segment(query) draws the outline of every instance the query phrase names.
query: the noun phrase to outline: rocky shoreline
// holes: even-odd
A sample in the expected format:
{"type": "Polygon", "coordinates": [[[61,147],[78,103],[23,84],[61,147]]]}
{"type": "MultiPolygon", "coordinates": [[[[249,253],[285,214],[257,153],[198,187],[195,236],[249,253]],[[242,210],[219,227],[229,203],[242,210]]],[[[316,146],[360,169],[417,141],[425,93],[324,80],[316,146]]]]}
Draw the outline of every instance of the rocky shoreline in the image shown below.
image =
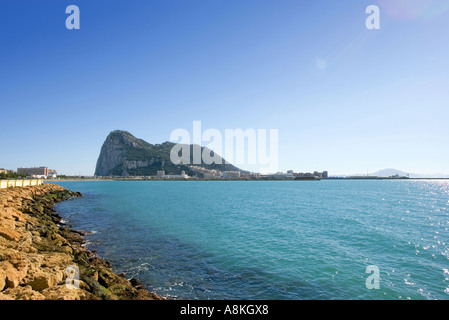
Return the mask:
{"type": "Polygon", "coordinates": [[[160,296],[150,292],[136,279],[127,280],[122,273],[118,275],[113,272],[109,263],[101,259],[83,247],[84,240],[80,231],[72,230],[61,224],[61,218],[54,210],[54,203],[81,196],[82,194],[70,191],[60,186],[51,184],[45,184],[40,186],[26,187],[20,187],[0,190],[0,300],[163,300],[160,296]]]}

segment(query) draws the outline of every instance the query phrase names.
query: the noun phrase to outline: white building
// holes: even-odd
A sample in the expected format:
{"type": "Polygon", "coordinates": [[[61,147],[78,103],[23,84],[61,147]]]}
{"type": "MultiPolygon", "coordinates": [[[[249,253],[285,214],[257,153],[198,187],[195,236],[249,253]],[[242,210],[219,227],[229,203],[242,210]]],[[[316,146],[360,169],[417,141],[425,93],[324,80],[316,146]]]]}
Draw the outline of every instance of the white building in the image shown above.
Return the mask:
{"type": "Polygon", "coordinates": [[[295,177],[293,173],[294,172],[282,173],[284,172],[279,172],[273,175],[274,179],[283,180],[293,180],[295,177]]]}
{"type": "Polygon", "coordinates": [[[50,179],[56,179],[57,177],[57,172],[55,170],[49,169],[47,171],[47,178],[50,179]]]}
{"type": "Polygon", "coordinates": [[[179,179],[189,179],[189,176],[184,172],[186,171],[182,171],[180,175],[166,175],[164,170],[160,170],[162,171],[157,171],[157,177],[161,179],[171,180],[172,179],[176,180],[179,179]]]}
{"type": "Polygon", "coordinates": [[[222,178],[225,179],[240,179],[240,172],[238,171],[224,171],[222,175],[222,178]]]}

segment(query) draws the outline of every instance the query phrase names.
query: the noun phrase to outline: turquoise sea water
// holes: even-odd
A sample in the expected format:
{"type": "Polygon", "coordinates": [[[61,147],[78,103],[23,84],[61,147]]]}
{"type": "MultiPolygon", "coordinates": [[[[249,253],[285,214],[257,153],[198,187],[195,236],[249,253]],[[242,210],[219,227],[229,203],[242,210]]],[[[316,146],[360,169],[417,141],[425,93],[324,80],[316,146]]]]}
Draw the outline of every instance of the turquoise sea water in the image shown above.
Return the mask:
{"type": "Polygon", "coordinates": [[[59,184],[73,191],[80,191],[85,196],[57,204],[56,209],[64,219],[76,229],[91,231],[86,237],[88,248],[97,251],[101,257],[111,262],[116,272],[124,272],[128,278],[137,277],[152,290],[164,296],[179,299],[449,299],[449,181],[378,180],[374,181],[338,180],[326,180],[317,182],[307,181],[160,181],[134,182],[128,181],[60,182],[59,184]],[[376,265],[380,271],[379,289],[368,289],[366,267],[376,265]]]}

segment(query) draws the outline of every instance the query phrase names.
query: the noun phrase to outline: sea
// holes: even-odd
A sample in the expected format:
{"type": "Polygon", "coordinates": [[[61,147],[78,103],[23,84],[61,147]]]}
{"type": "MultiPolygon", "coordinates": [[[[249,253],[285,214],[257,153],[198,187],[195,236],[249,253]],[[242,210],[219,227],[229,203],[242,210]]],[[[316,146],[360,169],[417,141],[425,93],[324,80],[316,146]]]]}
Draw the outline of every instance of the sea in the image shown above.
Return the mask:
{"type": "Polygon", "coordinates": [[[423,300],[431,299],[447,300],[449,295],[449,180],[323,180],[319,181],[64,181],[56,183],[70,190],[82,192],[83,197],[59,203],[54,207],[68,225],[87,232],[85,246],[110,262],[115,272],[124,273],[127,278],[137,277],[151,291],[169,299],[212,300],[423,300]]]}

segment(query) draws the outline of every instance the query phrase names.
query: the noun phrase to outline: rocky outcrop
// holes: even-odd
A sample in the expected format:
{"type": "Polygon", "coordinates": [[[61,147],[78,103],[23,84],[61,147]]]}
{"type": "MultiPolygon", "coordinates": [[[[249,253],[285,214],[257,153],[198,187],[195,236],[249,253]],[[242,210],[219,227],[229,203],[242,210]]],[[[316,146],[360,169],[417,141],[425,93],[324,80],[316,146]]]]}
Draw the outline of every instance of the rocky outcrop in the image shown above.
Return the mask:
{"type": "Polygon", "coordinates": [[[165,160],[165,153],[159,145],[155,146],[135,137],[126,131],[117,130],[110,133],[102,146],[97,162],[95,173],[98,176],[112,176],[149,175],[154,174],[163,167],[165,160]]]}
{"type": "Polygon", "coordinates": [[[51,300],[62,299],[68,300],[93,299],[160,299],[160,297],[144,289],[141,285],[137,286],[132,284],[137,280],[129,281],[122,275],[116,275],[108,263],[83,247],[82,233],[60,225],[61,218],[54,212],[53,207],[55,202],[66,200],[80,195],[56,185],[46,184],[39,186],[0,190],[0,300],[18,299],[37,300],[47,299],[51,300]],[[77,271],[76,277],[72,271],[77,271]]]}
{"type": "Polygon", "coordinates": [[[95,171],[95,175],[100,176],[107,176],[112,175],[112,172],[118,167],[124,163],[125,159],[125,149],[121,146],[109,140],[106,140],[101,149],[100,155],[97,161],[96,169],[95,171]]]}
{"type": "MultiPolygon", "coordinates": [[[[175,144],[170,142],[166,142],[154,145],[135,137],[128,132],[117,130],[110,133],[103,144],[97,161],[95,173],[96,176],[145,176],[156,175],[158,170],[164,170],[168,174],[179,174],[183,171],[192,177],[196,173],[189,164],[175,164],[171,162],[170,153],[175,144]]],[[[220,163],[206,164],[204,163],[195,165],[211,170],[232,171],[243,171],[218,157],[222,161],[216,161],[220,163]]],[[[191,150],[191,159],[190,163],[193,163],[193,153],[191,150]]],[[[205,148],[201,147],[202,153],[205,148]]],[[[193,146],[189,145],[192,151],[193,146]]]]}

